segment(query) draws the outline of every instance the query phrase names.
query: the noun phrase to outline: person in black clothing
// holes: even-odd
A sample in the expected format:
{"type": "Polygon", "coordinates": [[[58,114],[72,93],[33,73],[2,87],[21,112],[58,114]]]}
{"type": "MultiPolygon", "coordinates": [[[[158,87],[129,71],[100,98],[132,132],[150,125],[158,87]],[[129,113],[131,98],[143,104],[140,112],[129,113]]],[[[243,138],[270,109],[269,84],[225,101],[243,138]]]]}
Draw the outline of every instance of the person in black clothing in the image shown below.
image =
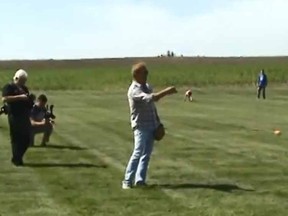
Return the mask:
{"type": "Polygon", "coordinates": [[[7,104],[8,110],[8,121],[9,125],[11,142],[12,150],[12,163],[16,166],[23,166],[23,157],[25,153],[29,146],[30,140],[30,132],[31,128],[30,117],[30,112],[33,106],[33,102],[30,98],[29,91],[25,84],[29,75],[23,70],[21,69],[16,72],[12,83],[5,85],[2,91],[2,101],[7,104]]]}

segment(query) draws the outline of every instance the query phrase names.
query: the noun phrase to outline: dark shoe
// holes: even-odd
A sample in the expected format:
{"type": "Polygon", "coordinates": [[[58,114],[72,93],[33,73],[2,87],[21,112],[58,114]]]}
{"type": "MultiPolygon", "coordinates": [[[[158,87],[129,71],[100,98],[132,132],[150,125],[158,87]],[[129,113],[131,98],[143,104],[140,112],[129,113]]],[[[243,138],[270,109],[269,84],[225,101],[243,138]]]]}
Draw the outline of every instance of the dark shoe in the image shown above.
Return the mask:
{"type": "Polygon", "coordinates": [[[47,146],[46,142],[41,142],[41,146],[43,147],[47,146]]]}
{"type": "Polygon", "coordinates": [[[23,166],[24,164],[22,159],[20,160],[12,159],[11,161],[14,165],[18,167],[19,166],[23,166]]]}
{"type": "Polygon", "coordinates": [[[140,188],[149,186],[144,182],[137,182],[136,181],[135,186],[140,188]]]}

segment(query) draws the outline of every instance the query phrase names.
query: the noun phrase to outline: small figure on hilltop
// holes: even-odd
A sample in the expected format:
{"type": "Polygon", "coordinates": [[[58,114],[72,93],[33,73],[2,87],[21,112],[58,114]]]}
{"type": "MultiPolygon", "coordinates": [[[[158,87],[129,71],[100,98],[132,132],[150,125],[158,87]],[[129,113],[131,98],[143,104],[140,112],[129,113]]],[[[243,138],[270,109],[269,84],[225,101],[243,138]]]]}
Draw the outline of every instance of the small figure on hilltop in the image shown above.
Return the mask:
{"type": "Polygon", "coordinates": [[[171,57],[171,53],[168,49],[167,53],[167,57],[171,57]]]}
{"type": "Polygon", "coordinates": [[[258,85],[257,93],[257,98],[260,99],[261,93],[262,91],[262,95],[263,99],[266,99],[266,88],[268,83],[267,74],[266,76],[265,72],[263,68],[260,72],[259,76],[258,77],[257,87],[258,85]]]}
{"type": "Polygon", "coordinates": [[[185,92],[185,96],[184,100],[186,103],[187,98],[191,103],[193,101],[192,92],[192,90],[190,89],[185,92]]]}

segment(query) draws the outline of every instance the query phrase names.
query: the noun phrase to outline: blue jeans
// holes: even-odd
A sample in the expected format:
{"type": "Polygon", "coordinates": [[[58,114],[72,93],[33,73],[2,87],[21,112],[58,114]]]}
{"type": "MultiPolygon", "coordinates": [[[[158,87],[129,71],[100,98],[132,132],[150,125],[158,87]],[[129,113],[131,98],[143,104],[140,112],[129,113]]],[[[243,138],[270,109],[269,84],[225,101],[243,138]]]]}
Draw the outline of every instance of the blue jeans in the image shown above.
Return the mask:
{"type": "Polygon", "coordinates": [[[149,163],[151,154],[153,149],[154,139],[154,130],[148,129],[135,129],[134,132],[134,149],[129,161],[126,169],[124,182],[132,185],[132,184],[135,179],[135,183],[145,183],[146,180],[146,176],[149,163]]]}

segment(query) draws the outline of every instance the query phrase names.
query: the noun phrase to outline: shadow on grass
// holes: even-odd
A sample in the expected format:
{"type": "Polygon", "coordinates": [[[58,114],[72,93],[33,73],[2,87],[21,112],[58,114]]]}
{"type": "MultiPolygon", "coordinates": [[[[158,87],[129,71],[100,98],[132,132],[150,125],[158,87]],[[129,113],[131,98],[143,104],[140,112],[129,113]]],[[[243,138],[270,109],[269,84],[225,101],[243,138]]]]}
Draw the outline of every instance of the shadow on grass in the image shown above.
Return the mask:
{"type": "Polygon", "coordinates": [[[256,190],[252,189],[245,189],[240,187],[236,185],[230,184],[205,184],[190,183],[186,183],[182,184],[155,184],[148,187],[151,188],[170,189],[175,189],[173,190],[182,189],[210,189],[225,192],[230,193],[234,191],[243,191],[252,192],[256,190]]]}
{"type": "Polygon", "coordinates": [[[63,168],[107,168],[107,165],[98,165],[86,163],[25,163],[24,167],[41,168],[58,168],[56,167],[63,168]]]}
{"type": "Polygon", "coordinates": [[[35,148],[42,148],[53,149],[66,150],[64,149],[71,150],[87,150],[87,148],[80,147],[76,146],[70,146],[56,145],[48,144],[45,146],[38,145],[32,146],[30,147],[35,148]]]}

